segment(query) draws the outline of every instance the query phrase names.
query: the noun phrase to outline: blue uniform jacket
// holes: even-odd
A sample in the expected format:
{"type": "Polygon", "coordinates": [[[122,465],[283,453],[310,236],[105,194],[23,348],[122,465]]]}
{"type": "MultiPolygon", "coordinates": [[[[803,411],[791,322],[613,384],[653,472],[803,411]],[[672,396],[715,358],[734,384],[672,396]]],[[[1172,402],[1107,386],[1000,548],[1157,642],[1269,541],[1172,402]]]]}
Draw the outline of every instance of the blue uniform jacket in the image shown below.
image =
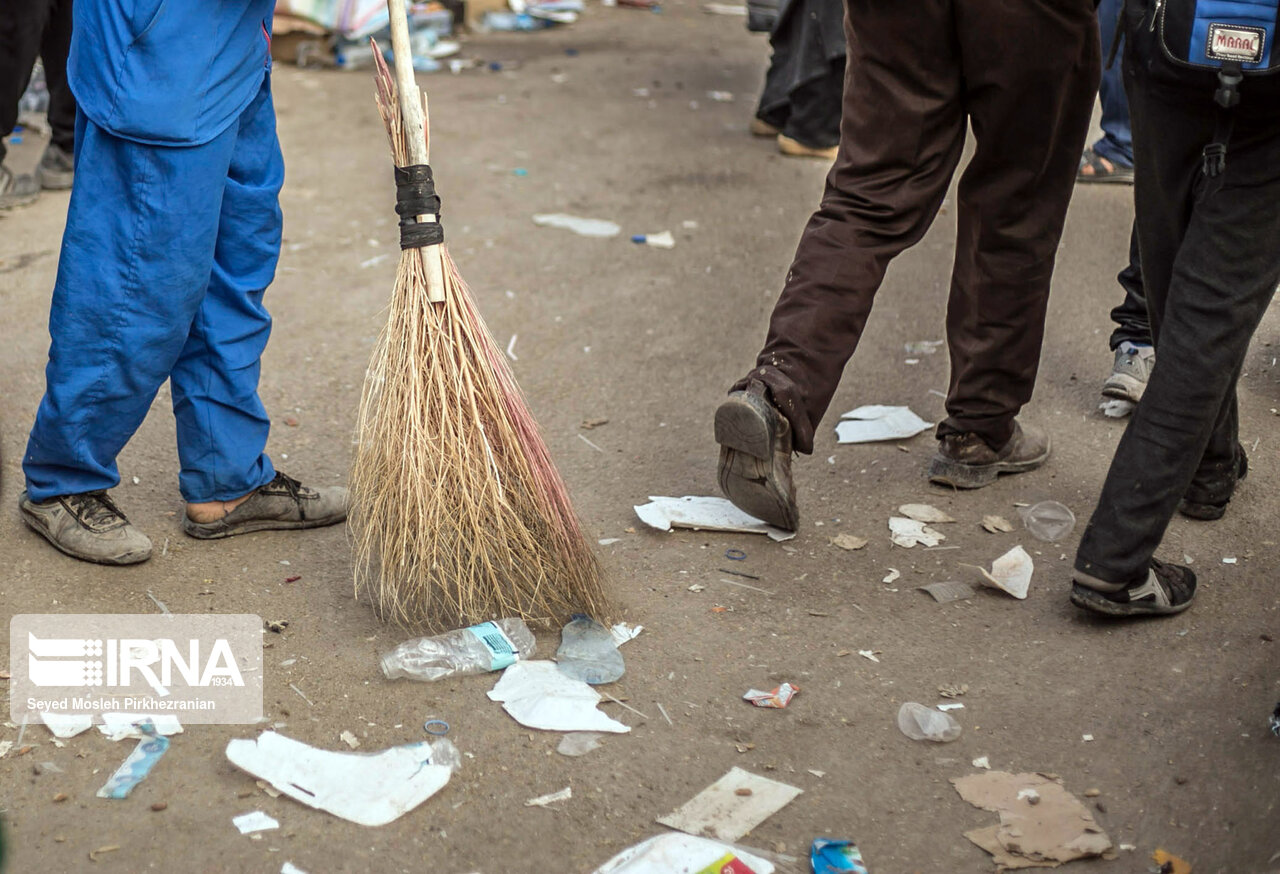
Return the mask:
{"type": "Polygon", "coordinates": [[[93,123],[113,134],[142,143],[162,145],[196,145],[206,143],[225,130],[253,100],[270,65],[270,30],[275,0],[75,0],[73,31],[67,75],[80,108],[93,123]]]}

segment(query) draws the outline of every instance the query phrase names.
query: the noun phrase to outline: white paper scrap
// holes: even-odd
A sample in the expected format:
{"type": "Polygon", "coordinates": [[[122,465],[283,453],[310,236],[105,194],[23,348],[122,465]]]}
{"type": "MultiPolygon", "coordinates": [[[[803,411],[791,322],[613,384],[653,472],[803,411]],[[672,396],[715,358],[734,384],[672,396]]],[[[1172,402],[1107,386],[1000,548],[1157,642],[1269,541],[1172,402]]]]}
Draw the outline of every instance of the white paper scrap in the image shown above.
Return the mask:
{"type": "Polygon", "coordinates": [[[946,539],[944,535],[934,529],[928,527],[922,522],[902,517],[889,517],[888,524],[891,534],[891,541],[896,545],[907,548],[913,547],[919,544],[929,547],[937,546],[941,541],[946,539]]]}
{"type": "Polygon", "coordinates": [[[543,660],[517,662],[506,669],[488,695],[489,699],[503,703],[504,710],[521,724],[531,728],[556,731],[592,731],[618,733],[630,733],[630,727],[611,718],[596,708],[602,697],[588,684],[565,675],[554,662],[543,660]]]}
{"type": "Polygon", "coordinates": [[[242,835],[268,830],[276,829],[280,826],[278,821],[262,811],[255,811],[233,817],[232,822],[242,835]]]}
{"type": "Polygon", "coordinates": [[[602,238],[613,237],[620,233],[621,228],[618,224],[605,220],[585,218],[561,213],[553,214],[538,214],[533,216],[534,223],[540,226],[569,230],[582,236],[602,238]]]}
{"type": "Polygon", "coordinates": [[[126,739],[141,739],[146,736],[136,727],[137,723],[148,720],[153,723],[156,733],[163,736],[170,736],[184,731],[176,715],[168,714],[151,714],[110,712],[102,714],[103,724],[97,726],[98,730],[110,740],[115,741],[126,739]]]}
{"type": "Polygon", "coordinates": [[[710,837],[729,842],[736,841],[802,793],[802,789],[759,776],[736,767],[674,812],[658,819],[659,823],[689,834],[710,837]],[[739,790],[748,790],[749,794],[738,794],[739,790]]]}
{"type": "Polygon", "coordinates": [[[931,427],[931,423],[925,421],[905,406],[868,405],[857,408],[842,415],[841,420],[836,427],[837,443],[863,443],[910,438],[931,427]]]}
{"type": "Polygon", "coordinates": [[[1034,568],[1033,561],[1020,544],[994,561],[990,573],[981,568],[977,569],[982,573],[986,586],[999,589],[1019,599],[1026,599],[1034,568]]]}
{"type": "Polygon", "coordinates": [[[746,851],[717,842],[680,833],[669,833],[650,838],[621,852],[596,870],[593,874],[691,874],[708,871],[731,871],[737,874],[773,874],[775,868],[773,864],[746,851]]]}
{"type": "Polygon", "coordinates": [[[749,533],[764,533],[777,542],[795,538],[795,533],[776,528],[742,511],[725,498],[692,496],[678,497],[649,496],[650,503],[633,507],[637,515],[648,526],[668,532],[674,527],[749,533]]]}
{"type": "Polygon", "coordinates": [[[283,863],[280,874],[307,874],[307,872],[295,865],[289,861],[283,863]]]}
{"type": "Polygon", "coordinates": [[[254,740],[234,739],[227,744],[226,755],[232,763],[254,776],[267,781],[282,793],[304,804],[361,825],[378,826],[391,822],[419,805],[446,785],[453,771],[449,766],[432,764],[432,750],[428,741],[392,747],[377,753],[344,753],[318,749],[268,730],[254,740]]]}
{"type": "Polygon", "coordinates": [[[57,714],[41,711],[41,720],[55,737],[64,739],[73,737],[91,728],[93,724],[93,717],[88,714],[57,714]]]}
{"type": "Polygon", "coordinates": [[[617,623],[611,627],[611,633],[616,646],[620,647],[627,642],[636,638],[643,630],[644,626],[641,625],[631,626],[626,623],[617,623]]]}
{"type": "Polygon", "coordinates": [[[556,792],[530,799],[525,802],[526,807],[537,806],[542,807],[561,801],[569,800],[572,796],[572,791],[571,787],[567,787],[556,792]]]}

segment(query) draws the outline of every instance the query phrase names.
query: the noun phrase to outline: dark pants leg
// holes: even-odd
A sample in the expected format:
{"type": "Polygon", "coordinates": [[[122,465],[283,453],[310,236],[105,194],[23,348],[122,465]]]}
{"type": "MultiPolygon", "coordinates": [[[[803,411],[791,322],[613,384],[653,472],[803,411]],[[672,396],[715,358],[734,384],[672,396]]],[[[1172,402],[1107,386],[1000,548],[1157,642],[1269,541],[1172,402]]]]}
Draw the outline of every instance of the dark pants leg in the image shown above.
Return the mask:
{"type": "Polygon", "coordinates": [[[50,99],[47,117],[51,130],[51,142],[65,151],[73,152],[77,105],[67,80],[67,63],[72,31],[72,0],[53,0],[49,4],[51,8],[41,44],[41,55],[50,99]]]}
{"type": "Polygon", "coordinates": [[[1131,232],[1129,263],[1116,277],[1125,294],[1122,303],[1111,311],[1110,316],[1117,326],[1111,335],[1110,347],[1113,351],[1126,341],[1142,345],[1152,345],[1151,329],[1144,290],[1136,221],[1131,232]]]}
{"type": "Polygon", "coordinates": [[[1134,133],[1136,178],[1135,199],[1145,285],[1159,365],[1153,371],[1143,397],[1117,449],[1098,504],[1083,535],[1075,563],[1077,570],[1108,582],[1125,583],[1142,578],[1175,510],[1191,484],[1212,479],[1233,462],[1238,433],[1235,386],[1252,336],[1280,279],[1280,104],[1275,91],[1253,79],[1236,118],[1220,190],[1196,201],[1202,149],[1214,134],[1215,112],[1211,77],[1202,94],[1153,85],[1146,60],[1154,51],[1141,27],[1127,33],[1132,45],[1125,67],[1134,133]]]}
{"type": "Polygon", "coordinates": [[[840,129],[845,62],[844,57],[830,63],[826,73],[799,86],[790,94],[790,112],[781,128],[783,134],[807,146],[814,148],[827,148],[837,145],[840,139],[840,129]]]}
{"type": "Polygon", "coordinates": [[[848,51],[839,152],[818,211],[810,218],[772,318],[766,343],[749,378],[761,379],[792,426],[796,450],[812,452],[813,436],[862,333],[889,261],[921,238],[936,215],[960,156],[968,123],[973,125],[978,148],[959,185],[959,227],[948,319],[953,375],[942,432],[974,431],[996,446],[1008,441],[1017,412],[1030,396],[1037,369],[1051,269],[1087,128],[1100,68],[1097,28],[1091,0],[1037,0],[1008,4],[993,0],[926,0],[911,4],[848,0],[846,24],[848,51]]]}
{"type": "Polygon", "coordinates": [[[51,10],[49,0],[5,0],[0,5],[0,162],[4,159],[7,150],[2,139],[12,133],[17,121],[19,100],[29,84],[33,66],[41,48],[42,38],[51,10]]]}

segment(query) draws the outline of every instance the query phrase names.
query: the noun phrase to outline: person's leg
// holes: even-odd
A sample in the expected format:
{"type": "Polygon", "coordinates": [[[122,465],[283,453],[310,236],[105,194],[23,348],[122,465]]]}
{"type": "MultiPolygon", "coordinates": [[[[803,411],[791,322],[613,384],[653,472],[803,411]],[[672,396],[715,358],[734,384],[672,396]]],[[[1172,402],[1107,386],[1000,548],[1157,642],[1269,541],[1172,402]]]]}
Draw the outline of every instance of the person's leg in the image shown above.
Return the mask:
{"type": "Polygon", "coordinates": [[[51,130],[50,143],[41,158],[38,170],[39,181],[44,189],[67,189],[72,185],[76,102],[68,83],[66,69],[72,29],[72,0],[49,0],[50,14],[43,33],[41,53],[49,95],[49,105],[47,115],[51,130]]]}
{"type": "Polygon", "coordinates": [[[7,153],[4,139],[12,133],[17,123],[20,100],[29,83],[34,63],[39,52],[41,37],[49,11],[48,0],[14,0],[0,4],[0,210],[30,203],[39,195],[39,185],[32,176],[16,174],[4,164],[7,153]]]}
{"type": "Polygon", "coordinates": [[[1118,408],[1104,407],[1111,416],[1124,417],[1141,398],[1155,360],[1150,322],[1144,290],[1136,222],[1131,232],[1129,262],[1116,278],[1125,293],[1121,303],[1111,311],[1110,316],[1116,326],[1110,338],[1110,348],[1114,354],[1112,371],[1103,384],[1101,392],[1105,398],[1128,402],[1118,408]]]}
{"type": "Polygon", "coordinates": [[[753,134],[774,136],[783,128],[790,113],[789,93],[791,82],[795,74],[797,42],[800,30],[796,25],[796,9],[802,5],[802,0],[789,0],[782,8],[769,38],[771,50],[770,63],[766,73],[751,130],[753,134]]]}
{"type": "Polygon", "coordinates": [[[975,0],[960,5],[958,28],[970,118],[978,146],[958,185],[956,255],[946,321],[952,367],[946,419],[938,428],[938,436],[975,434],[993,449],[1005,445],[1015,433],[1014,418],[1031,397],[1037,372],[1053,264],[1073,187],[1076,164],[1086,136],[1099,67],[1099,50],[1091,0],[1029,0],[1011,7],[998,0],[975,0]]]}
{"type": "Polygon", "coordinates": [[[839,144],[845,62],[842,58],[829,63],[825,74],[802,84],[792,92],[790,102],[790,114],[780,131],[784,136],[812,150],[823,150],[832,148],[839,144]]]}
{"type": "Polygon", "coordinates": [[[1102,71],[1099,92],[1102,111],[1101,124],[1103,135],[1092,147],[1094,152],[1118,167],[1133,168],[1133,151],[1128,102],[1124,88],[1122,67],[1118,53],[1123,48],[1123,34],[1118,22],[1124,0],[1101,0],[1097,11],[1104,67],[1102,71]],[[1113,51],[1113,43],[1116,39],[1120,41],[1115,60],[1109,67],[1104,66],[1113,51]]]}

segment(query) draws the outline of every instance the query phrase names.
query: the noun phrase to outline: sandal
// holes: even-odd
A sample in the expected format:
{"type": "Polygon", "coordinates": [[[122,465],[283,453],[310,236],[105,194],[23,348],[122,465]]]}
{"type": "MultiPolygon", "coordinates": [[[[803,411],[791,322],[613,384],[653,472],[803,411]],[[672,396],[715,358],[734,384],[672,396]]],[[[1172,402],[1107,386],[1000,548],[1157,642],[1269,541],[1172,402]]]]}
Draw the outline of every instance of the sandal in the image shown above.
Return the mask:
{"type": "Polygon", "coordinates": [[[1134,180],[1134,167],[1124,167],[1098,154],[1090,147],[1085,150],[1080,163],[1077,174],[1077,182],[1096,183],[1133,184],[1134,180]]]}
{"type": "Polygon", "coordinates": [[[1152,558],[1147,578],[1140,583],[1128,585],[1115,591],[1104,592],[1073,580],[1070,596],[1071,603],[1088,611],[1115,618],[1129,618],[1170,615],[1182,612],[1189,607],[1194,597],[1197,585],[1196,576],[1190,568],[1166,563],[1152,558]]]}

